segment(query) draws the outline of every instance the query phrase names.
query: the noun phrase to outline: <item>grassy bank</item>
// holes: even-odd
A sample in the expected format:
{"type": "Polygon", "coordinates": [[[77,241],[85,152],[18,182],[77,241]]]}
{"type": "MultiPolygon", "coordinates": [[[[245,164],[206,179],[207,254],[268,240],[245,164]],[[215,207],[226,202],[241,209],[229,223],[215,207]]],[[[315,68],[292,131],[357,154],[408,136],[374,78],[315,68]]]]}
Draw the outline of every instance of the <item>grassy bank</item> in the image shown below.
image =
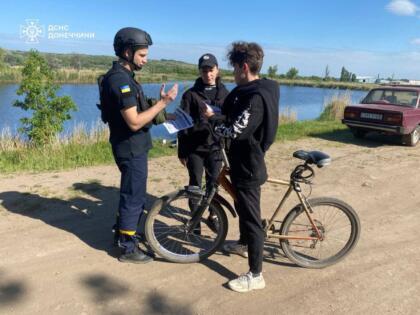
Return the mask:
{"type": "MultiPolygon", "coordinates": [[[[72,169],[81,167],[110,164],[114,163],[109,143],[106,139],[101,138],[96,141],[78,141],[75,139],[58,144],[54,144],[47,147],[39,148],[13,143],[7,145],[7,149],[2,149],[0,153],[0,173],[29,172],[35,172],[59,170],[72,169]]],[[[337,132],[341,132],[347,128],[339,122],[335,121],[307,121],[289,122],[280,124],[277,133],[276,141],[282,141],[295,140],[306,137],[321,137],[326,134],[333,134],[337,132]]],[[[176,155],[176,148],[172,148],[167,144],[163,144],[162,141],[155,140],[153,148],[148,155],[152,158],[163,156],[176,155]]],[[[0,143],[5,147],[5,138],[0,143]]]]}
{"type": "MultiPolygon", "coordinates": [[[[26,172],[24,171],[35,172],[70,169],[82,167],[115,163],[112,154],[108,140],[109,134],[107,126],[99,122],[88,129],[83,125],[75,126],[72,132],[57,138],[50,145],[43,147],[36,147],[16,136],[12,135],[8,129],[4,129],[0,134],[0,173],[26,172]]],[[[289,108],[285,108],[280,112],[276,141],[286,141],[295,140],[306,137],[314,137],[326,139],[337,139],[342,137],[344,133],[348,133],[346,127],[340,121],[343,115],[345,105],[349,103],[349,95],[340,95],[326,100],[324,104],[324,111],[317,120],[303,121],[296,121],[296,113],[289,108]]],[[[176,155],[177,149],[173,148],[159,140],[155,140],[153,149],[149,153],[150,158],[172,155],[176,155]]]]}
{"type": "MultiPolygon", "coordinates": [[[[35,172],[59,170],[72,169],[80,167],[109,164],[114,163],[111,150],[108,141],[104,139],[101,139],[96,142],[70,141],[56,145],[40,148],[21,145],[9,145],[9,149],[0,151],[0,173],[29,172],[35,172]]],[[[276,141],[284,141],[295,140],[306,137],[322,137],[327,134],[333,134],[337,132],[342,132],[347,128],[339,122],[335,121],[322,121],[315,120],[311,121],[301,121],[284,123],[279,126],[277,133],[276,141]]],[[[152,158],[171,155],[176,155],[176,148],[172,148],[158,140],[154,140],[154,147],[150,152],[149,156],[152,158]]]]}
{"type": "Polygon", "coordinates": [[[296,140],[307,137],[321,137],[327,134],[333,134],[347,129],[347,127],[338,121],[330,121],[311,120],[307,121],[300,121],[289,123],[279,125],[276,137],[276,141],[285,141],[296,140]]]}
{"type": "Polygon", "coordinates": [[[293,80],[287,79],[276,79],[281,85],[294,86],[303,86],[308,87],[327,88],[337,89],[352,90],[369,90],[374,87],[379,86],[375,84],[365,83],[351,82],[329,81],[315,80],[297,79],[293,80]]]}
{"type": "MultiPolygon", "coordinates": [[[[89,129],[82,124],[74,127],[70,133],[62,135],[54,140],[51,144],[41,147],[36,147],[19,137],[11,134],[10,130],[4,128],[0,135],[0,173],[6,173],[26,171],[31,171],[36,172],[69,169],[80,167],[99,165],[114,163],[110,145],[108,141],[109,133],[107,126],[99,122],[89,129]]],[[[156,157],[173,154],[174,150],[167,145],[158,140],[154,140],[154,147],[150,152],[149,157],[156,157]]]]}
{"type": "MultiPolygon", "coordinates": [[[[0,153],[0,173],[29,172],[34,172],[60,170],[71,169],[89,166],[109,164],[114,163],[109,143],[106,141],[89,144],[78,144],[72,143],[68,144],[64,144],[58,147],[34,148],[27,148],[18,150],[4,151],[0,153]]],[[[150,158],[174,154],[174,150],[158,141],[154,141],[154,147],[149,154],[150,158]]]]}

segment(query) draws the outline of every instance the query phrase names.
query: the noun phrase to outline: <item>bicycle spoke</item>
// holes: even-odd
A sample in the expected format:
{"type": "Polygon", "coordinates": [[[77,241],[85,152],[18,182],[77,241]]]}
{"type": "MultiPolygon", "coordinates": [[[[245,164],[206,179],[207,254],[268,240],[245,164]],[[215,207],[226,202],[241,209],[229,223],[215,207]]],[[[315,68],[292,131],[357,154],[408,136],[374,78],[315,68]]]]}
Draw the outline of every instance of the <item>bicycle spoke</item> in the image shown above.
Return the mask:
{"type": "MultiPolygon", "coordinates": [[[[184,229],[186,224],[192,217],[194,212],[192,206],[188,196],[179,196],[170,201],[163,207],[159,211],[155,218],[153,226],[154,236],[161,249],[168,253],[172,253],[177,255],[184,256],[195,255],[207,252],[214,249],[218,235],[209,226],[209,221],[202,216],[197,226],[192,233],[187,233],[184,229]],[[200,231],[198,235],[197,230],[200,231]]],[[[194,205],[198,205],[197,199],[194,199],[194,205]]],[[[220,217],[216,216],[217,220],[221,221],[220,217]]],[[[209,210],[204,213],[207,215],[209,210]]]]}
{"type": "Polygon", "coordinates": [[[354,226],[350,216],[354,216],[351,212],[346,209],[346,205],[335,200],[326,198],[326,204],[320,203],[317,204],[318,200],[313,200],[311,207],[313,211],[310,215],[315,225],[316,229],[309,223],[309,219],[303,209],[298,210],[287,224],[287,228],[286,235],[294,237],[317,237],[317,229],[321,235],[321,239],[316,241],[310,240],[287,240],[287,242],[282,242],[282,246],[287,256],[302,266],[317,266],[313,264],[321,264],[318,266],[324,266],[332,263],[346,253],[349,249],[348,244],[354,240],[353,234],[354,226]]]}

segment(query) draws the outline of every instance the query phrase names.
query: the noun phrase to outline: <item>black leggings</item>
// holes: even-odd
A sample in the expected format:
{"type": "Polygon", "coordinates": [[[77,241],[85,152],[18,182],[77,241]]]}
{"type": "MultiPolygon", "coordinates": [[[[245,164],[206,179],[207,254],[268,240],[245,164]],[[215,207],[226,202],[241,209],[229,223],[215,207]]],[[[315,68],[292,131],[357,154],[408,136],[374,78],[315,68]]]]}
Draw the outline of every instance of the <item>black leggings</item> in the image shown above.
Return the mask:
{"type": "Polygon", "coordinates": [[[210,187],[212,183],[216,183],[222,166],[221,155],[219,151],[214,151],[210,152],[196,152],[188,155],[187,161],[187,165],[189,176],[189,185],[202,187],[202,179],[204,168],[205,167],[207,171],[206,174],[206,188],[210,187]]]}

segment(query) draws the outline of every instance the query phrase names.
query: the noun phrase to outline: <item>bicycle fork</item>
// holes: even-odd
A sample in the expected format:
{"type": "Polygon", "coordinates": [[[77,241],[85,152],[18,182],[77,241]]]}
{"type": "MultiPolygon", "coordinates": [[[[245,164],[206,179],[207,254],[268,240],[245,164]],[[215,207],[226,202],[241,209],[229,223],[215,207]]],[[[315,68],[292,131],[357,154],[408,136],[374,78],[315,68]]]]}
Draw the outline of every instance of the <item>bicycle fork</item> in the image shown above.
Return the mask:
{"type": "Polygon", "coordinates": [[[199,223],[203,214],[208,208],[209,207],[214,196],[217,190],[217,186],[213,185],[210,190],[206,194],[201,201],[198,207],[194,212],[191,219],[186,224],[186,232],[188,233],[192,233],[199,223]]]}

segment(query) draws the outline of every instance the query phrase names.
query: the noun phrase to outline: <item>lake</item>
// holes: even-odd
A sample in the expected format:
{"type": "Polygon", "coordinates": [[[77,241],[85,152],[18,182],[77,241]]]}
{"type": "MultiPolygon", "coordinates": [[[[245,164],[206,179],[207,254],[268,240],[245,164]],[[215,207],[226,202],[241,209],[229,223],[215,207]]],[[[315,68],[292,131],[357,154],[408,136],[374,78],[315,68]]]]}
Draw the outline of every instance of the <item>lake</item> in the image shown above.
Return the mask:
{"type": "MultiPolygon", "coordinates": [[[[282,112],[287,106],[296,112],[298,120],[305,120],[318,118],[323,109],[325,100],[335,95],[340,95],[345,93],[349,93],[353,104],[359,102],[367,93],[367,91],[348,91],[333,89],[291,86],[280,86],[280,102],[279,107],[282,112]]],[[[65,84],[61,86],[58,95],[70,95],[78,107],[78,111],[72,113],[72,120],[65,122],[65,131],[72,130],[74,126],[82,123],[88,128],[96,124],[99,118],[99,112],[96,106],[98,99],[98,88],[96,84],[65,84]]],[[[11,129],[12,133],[15,133],[20,124],[19,119],[25,116],[27,113],[19,108],[12,106],[13,102],[17,99],[16,92],[19,85],[15,84],[0,85],[0,131],[7,127],[11,129]]],[[[183,92],[187,89],[192,86],[193,82],[181,82],[179,85],[179,94],[175,102],[168,107],[168,112],[172,111],[178,106],[183,92]]],[[[160,84],[142,84],[144,91],[147,96],[157,98],[159,94],[160,84]]],[[[169,134],[163,126],[154,126],[152,129],[152,136],[162,138],[174,138],[175,136],[169,134]]],[[[234,88],[236,84],[230,83],[225,84],[229,90],[234,88]]]]}

